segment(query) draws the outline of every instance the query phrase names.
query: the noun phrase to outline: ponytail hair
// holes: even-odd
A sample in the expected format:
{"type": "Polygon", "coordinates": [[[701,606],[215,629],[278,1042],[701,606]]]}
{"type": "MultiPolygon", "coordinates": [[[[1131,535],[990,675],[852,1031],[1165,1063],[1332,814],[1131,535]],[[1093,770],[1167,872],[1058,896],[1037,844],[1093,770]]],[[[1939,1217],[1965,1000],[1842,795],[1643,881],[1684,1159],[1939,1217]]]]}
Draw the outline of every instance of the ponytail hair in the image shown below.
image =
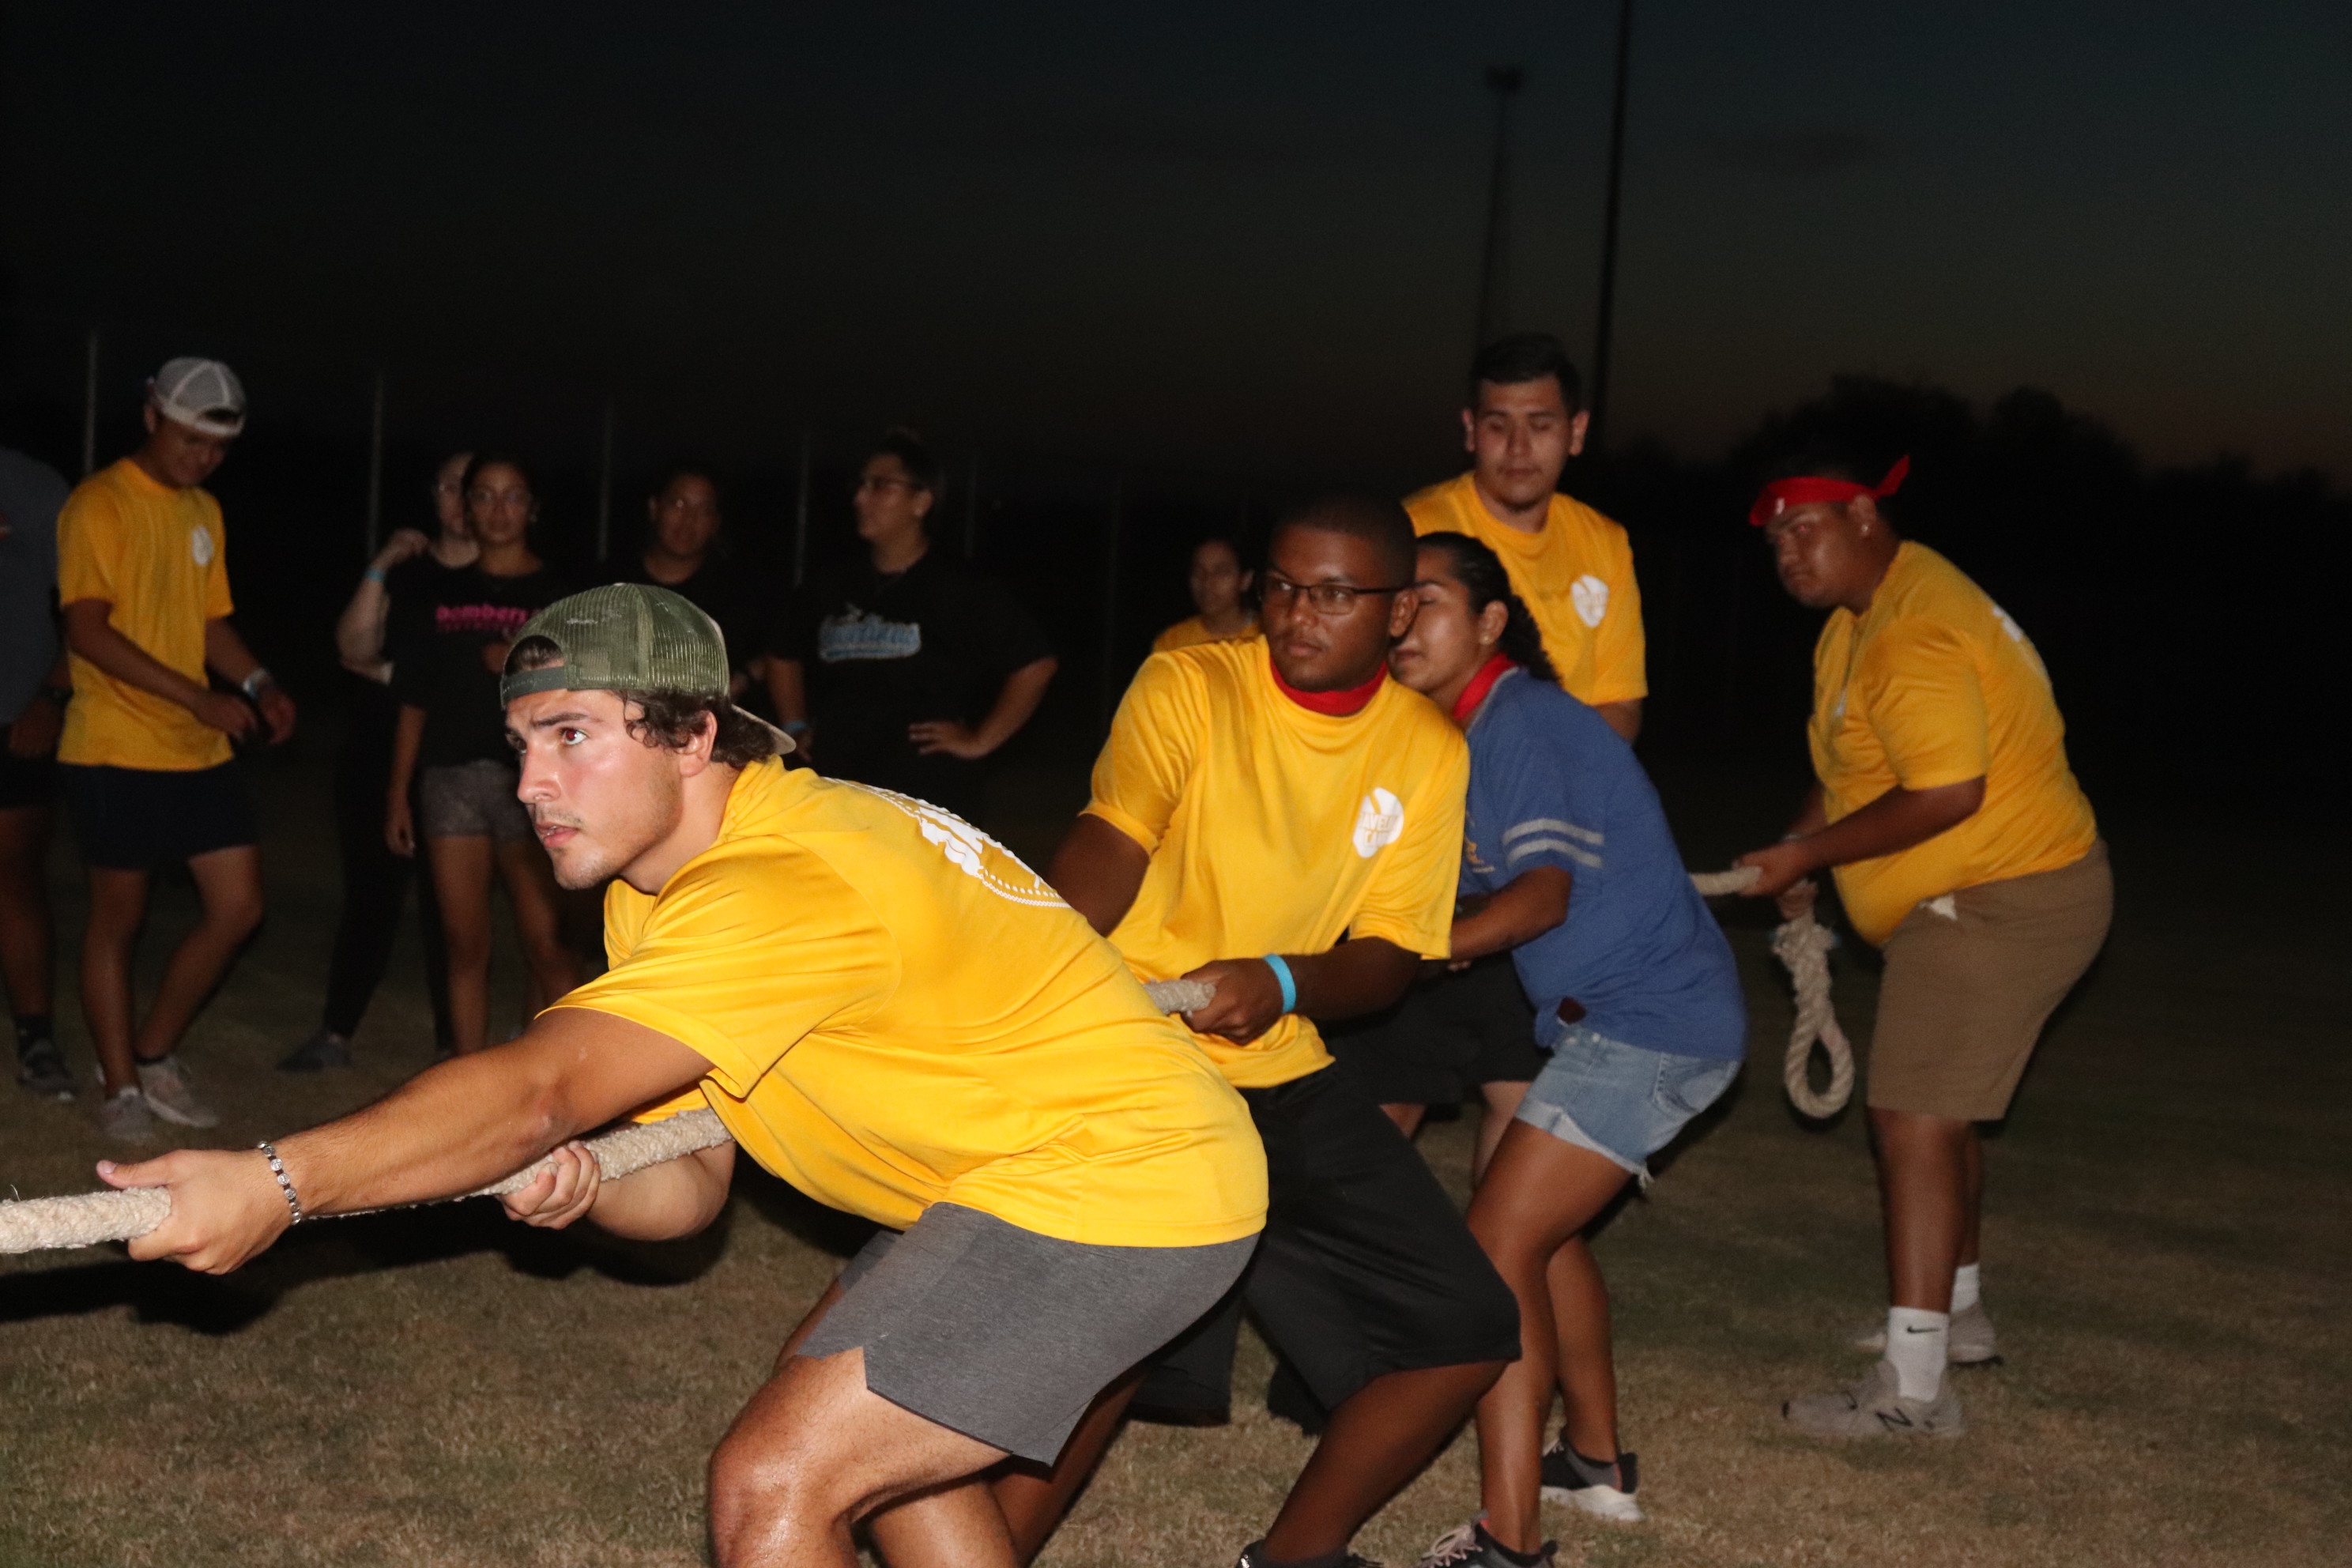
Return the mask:
{"type": "Polygon", "coordinates": [[[1507,618],[1498,647],[1504,655],[1525,667],[1536,679],[1557,685],[1559,679],[1542,644],[1540,633],[1530,611],[1511,587],[1506,568],[1492,550],[1482,542],[1460,532],[1440,531],[1421,536],[1418,545],[1444,552],[1452,576],[1466,589],[1470,612],[1475,617],[1497,600],[1507,606],[1507,618]]]}

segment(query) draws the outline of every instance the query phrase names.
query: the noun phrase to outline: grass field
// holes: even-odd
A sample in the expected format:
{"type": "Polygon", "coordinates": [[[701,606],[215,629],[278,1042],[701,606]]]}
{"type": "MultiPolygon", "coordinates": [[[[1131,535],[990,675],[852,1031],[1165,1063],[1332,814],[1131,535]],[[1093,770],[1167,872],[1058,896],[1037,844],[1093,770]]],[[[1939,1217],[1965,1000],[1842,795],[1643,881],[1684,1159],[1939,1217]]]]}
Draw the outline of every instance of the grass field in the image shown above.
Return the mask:
{"type": "MultiPolygon", "coordinates": [[[[1776,1058],[1789,1008],[1752,910],[1734,920],[1759,1050],[1741,1088],[1673,1154],[1651,1195],[1621,1212],[1598,1244],[1615,1290],[1627,1443],[1642,1451],[1649,1524],[1628,1531],[1555,1516],[1564,1562],[1622,1564],[2315,1564],[2345,1563],[2352,1523],[2352,1087],[2342,838],[2255,826],[2235,837],[2109,813],[2122,905],[2110,950],[2056,1025],[1991,1155],[1985,1286],[2009,1363],[1960,1376],[1971,1431],[1958,1442],[1821,1448],[1777,1431],[1777,1403],[1860,1370],[1842,1342],[1880,1303],[1875,1212],[1859,1118],[1811,1131],[1780,1103],[1776,1058]]],[[[525,1230],[484,1203],[306,1226],[244,1273],[216,1281],[98,1251],[0,1259],[0,1563],[687,1564],[703,1562],[702,1459],[860,1229],[752,1172],[711,1234],[666,1247],[525,1230]]],[[[188,1055],[231,1114],[212,1142],[236,1145],[335,1114],[423,1067],[429,1045],[414,950],[405,950],[359,1042],[363,1067],[318,1081],[285,1080],[268,1065],[315,1023],[336,885],[318,770],[282,763],[266,777],[272,920],[194,1031],[188,1055]]],[[[1220,1567],[1265,1523],[1307,1446],[1258,1406],[1266,1356],[1248,1341],[1232,1426],[1205,1431],[1131,1426],[1045,1563],[1220,1567]]],[[[50,1106],[0,1092],[0,1187],[24,1196],[83,1189],[101,1148],[81,1103],[50,1106]]],[[[1465,1436],[1366,1531],[1360,1550],[1402,1563],[1475,1508],[1475,1444],[1465,1436]]],[[[1783,803],[1681,780],[1667,788],[1693,865],[1715,864],[1776,821],[1783,803]]],[[[1073,786],[1058,776],[1022,790],[1014,847],[1037,853],[1073,786]]],[[[1432,1127],[1423,1147],[1457,1192],[1465,1180],[1467,1123],[1432,1127]]],[[[1874,977],[1849,957],[1837,973],[1846,1026],[1866,1038],[1874,977]]],[[[166,889],[147,948],[150,969],[186,912],[185,890],[166,889]]],[[[60,859],[68,931],[79,900],[60,859]]],[[[89,1061],[69,1003],[68,1051],[89,1061]]]]}

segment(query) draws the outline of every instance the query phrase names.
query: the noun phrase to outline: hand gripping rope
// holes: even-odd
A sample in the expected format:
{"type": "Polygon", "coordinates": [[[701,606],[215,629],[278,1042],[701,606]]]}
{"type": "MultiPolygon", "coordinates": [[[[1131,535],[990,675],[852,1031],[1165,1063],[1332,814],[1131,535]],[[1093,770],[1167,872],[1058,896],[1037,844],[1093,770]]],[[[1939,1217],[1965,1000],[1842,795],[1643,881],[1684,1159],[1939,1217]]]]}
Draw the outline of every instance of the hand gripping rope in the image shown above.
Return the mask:
{"type": "MultiPolygon", "coordinates": [[[[1783,1082],[1791,1104],[1803,1115],[1823,1120],[1844,1109],[1850,1099],[1855,1076],[1851,1047],[1839,1024],[1832,1003],[1827,957],[1833,938],[1808,911],[1778,926],[1771,939],[1771,951],[1790,971],[1795,992],[1796,1015],[1784,1060],[1783,1082]],[[1818,1040],[1832,1069],[1826,1091],[1816,1095],[1809,1079],[1811,1047],[1818,1040]]],[[[1760,878],[1759,868],[1748,867],[1720,872],[1693,874],[1692,882],[1703,897],[1742,892],[1760,878]]]]}
{"type": "MultiPolygon", "coordinates": [[[[68,1196],[0,1203],[0,1254],[80,1247],[132,1239],[159,1226],[168,1217],[172,1205],[165,1189],[109,1190],[68,1196]]],[[[626,1125],[584,1142],[606,1180],[616,1179],[646,1167],[730,1141],[717,1115],[707,1109],[686,1112],[660,1121],[626,1125]]],[[[464,1196],[499,1196],[522,1189],[551,1166],[551,1161],[544,1158],[523,1170],[464,1196]]]]}

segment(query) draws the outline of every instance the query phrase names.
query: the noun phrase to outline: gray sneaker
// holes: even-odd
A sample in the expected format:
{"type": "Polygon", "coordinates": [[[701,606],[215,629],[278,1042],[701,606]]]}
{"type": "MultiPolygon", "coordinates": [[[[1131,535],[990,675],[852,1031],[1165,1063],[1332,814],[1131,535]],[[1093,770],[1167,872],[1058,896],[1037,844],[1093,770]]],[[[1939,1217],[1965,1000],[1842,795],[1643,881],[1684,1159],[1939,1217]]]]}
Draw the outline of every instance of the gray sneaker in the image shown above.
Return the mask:
{"type": "Polygon", "coordinates": [[[68,1101],[74,1098],[74,1079],[55,1042],[47,1039],[36,1039],[24,1047],[19,1053],[18,1082],[29,1092],[39,1098],[68,1101]]]}
{"type": "Polygon", "coordinates": [[[349,1038],[322,1026],[308,1037],[291,1053],[277,1064],[279,1072],[303,1073],[348,1068],[352,1063],[349,1038]]]}
{"type": "MultiPolygon", "coordinates": [[[[2003,1361],[1996,1346],[1995,1327],[1980,1302],[1951,1315],[1948,1343],[1948,1363],[1958,1366],[1999,1365],[2003,1361]]],[[[1883,1356],[1885,1347],[1885,1331],[1883,1320],[1867,1331],[1854,1336],[1851,1342],[1854,1349],[1883,1356]]]]}
{"type": "Polygon", "coordinates": [[[145,1096],[137,1088],[126,1088],[102,1100],[97,1117],[99,1129],[105,1137],[120,1142],[140,1144],[151,1143],[155,1138],[155,1128],[145,1096]]]}
{"type": "Polygon", "coordinates": [[[173,1053],[153,1061],[136,1064],[141,1088],[151,1110],[164,1121],[188,1128],[205,1129],[218,1125],[219,1115],[197,1098],[185,1072],[173,1053]]]}
{"type": "MultiPolygon", "coordinates": [[[[1519,1568],[1484,1529],[1483,1516],[1439,1537],[1418,1562],[1415,1568],[1519,1568]]],[[[1542,1568],[1552,1568],[1557,1542],[1546,1542],[1538,1551],[1538,1561],[1542,1568]]]]}
{"type": "Polygon", "coordinates": [[[1880,1361],[1860,1380],[1847,1388],[1785,1402],[1781,1413],[1788,1425],[1804,1435],[1822,1439],[1871,1438],[1896,1436],[1957,1436],[1965,1429],[1960,1405],[1948,1381],[1934,1400],[1909,1399],[1899,1394],[1897,1374],[1890,1363],[1880,1361]]]}
{"type": "Polygon", "coordinates": [[[1574,1450],[1563,1433],[1540,1457],[1541,1495],[1545,1500],[1574,1507],[1594,1517],[1620,1523],[1639,1523],[1644,1519],[1634,1495],[1638,1488],[1637,1455],[1622,1451],[1613,1464],[1593,1465],[1574,1450]]]}

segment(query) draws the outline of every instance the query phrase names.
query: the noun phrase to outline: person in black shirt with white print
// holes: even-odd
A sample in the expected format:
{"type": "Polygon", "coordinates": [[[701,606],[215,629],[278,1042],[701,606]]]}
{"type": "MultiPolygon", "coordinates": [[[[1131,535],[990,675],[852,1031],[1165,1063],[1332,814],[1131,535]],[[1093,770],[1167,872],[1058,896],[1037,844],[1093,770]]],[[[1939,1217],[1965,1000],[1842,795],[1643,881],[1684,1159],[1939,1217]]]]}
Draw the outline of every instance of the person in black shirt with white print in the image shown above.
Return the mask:
{"type": "Polygon", "coordinates": [[[869,563],[820,578],[796,599],[771,651],[768,679],[778,718],[814,765],[829,774],[908,795],[971,818],[981,805],[981,761],[1010,741],[1034,713],[1058,666],[1035,619],[1003,588],[931,549],[925,524],[940,496],[941,474],[929,448],[910,431],[893,429],[864,465],[854,494],[859,536],[869,547],[869,563]]]}

